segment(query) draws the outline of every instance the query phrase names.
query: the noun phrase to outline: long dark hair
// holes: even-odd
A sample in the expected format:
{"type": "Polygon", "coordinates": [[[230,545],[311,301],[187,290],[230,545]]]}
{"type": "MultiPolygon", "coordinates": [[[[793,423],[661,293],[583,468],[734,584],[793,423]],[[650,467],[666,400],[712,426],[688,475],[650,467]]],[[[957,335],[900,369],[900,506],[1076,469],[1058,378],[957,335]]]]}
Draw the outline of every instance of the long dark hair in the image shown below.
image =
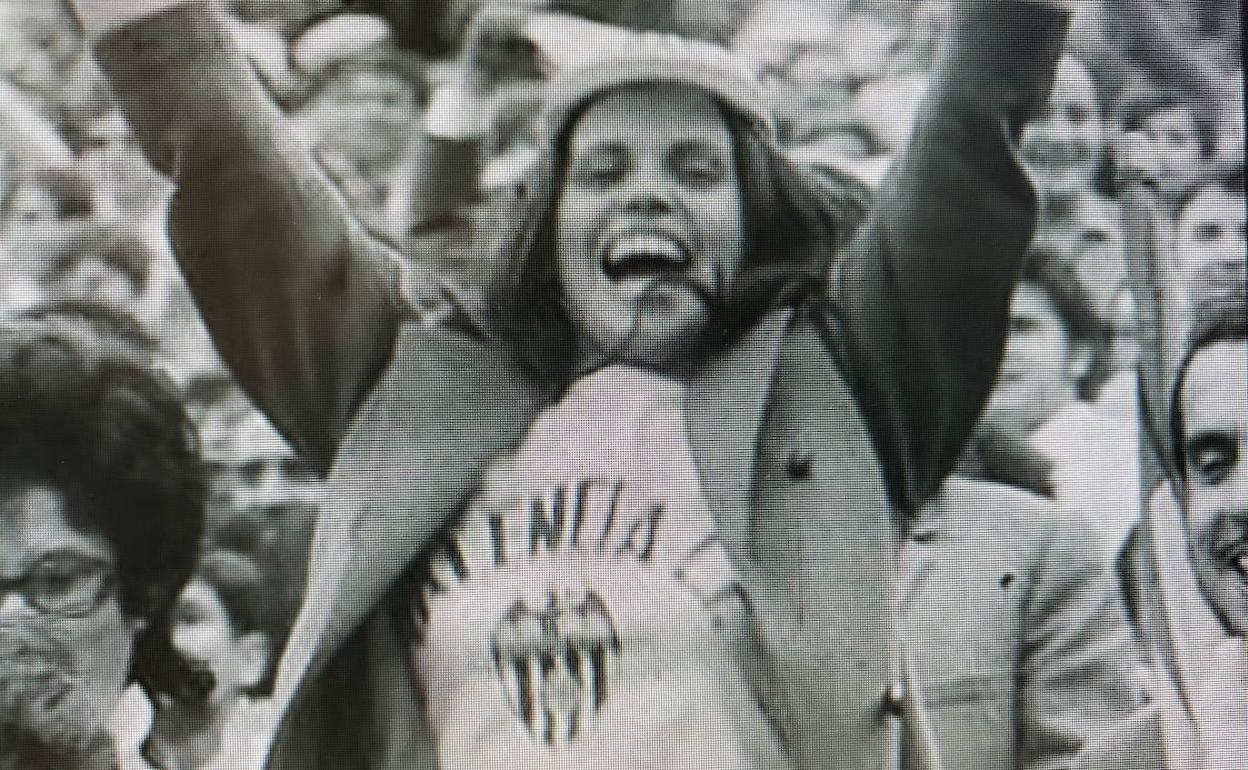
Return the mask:
{"type": "MultiPolygon", "coordinates": [[[[818,173],[797,166],[782,154],[754,122],[719,103],[720,109],[732,136],[745,220],[746,252],[743,270],[714,312],[702,349],[707,352],[720,348],[753,324],[769,307],[794,300],[822,279],[833,255],[866,215],[869,193],[864,184],[835,172],[818,173]]],[[[492,255],[494,271],[488,293],[488,310],[492,333],[512,344],[539,377],[558,388],[574,378],[575,343],[572,325],[563,307],[557,264],[554,215],[562,190],[568,137],[589,100],[568,121],[549,152],[516,193],[514,225],[503,230],[492,255]]]]}

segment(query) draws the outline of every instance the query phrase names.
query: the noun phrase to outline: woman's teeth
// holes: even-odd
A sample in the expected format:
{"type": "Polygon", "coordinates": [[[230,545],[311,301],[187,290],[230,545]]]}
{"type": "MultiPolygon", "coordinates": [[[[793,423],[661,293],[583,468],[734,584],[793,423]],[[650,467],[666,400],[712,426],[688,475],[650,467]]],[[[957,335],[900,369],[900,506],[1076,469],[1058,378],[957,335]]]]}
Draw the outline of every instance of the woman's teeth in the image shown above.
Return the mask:
{"type": "Polygon", "coordinates": [[[651,234],[624,236],[608,246],[603,269],[612,280],[618,280],[630,274],[646,274],[683,268],[687,261],[686,251],[681,244],[669,237],[651,234]]]}

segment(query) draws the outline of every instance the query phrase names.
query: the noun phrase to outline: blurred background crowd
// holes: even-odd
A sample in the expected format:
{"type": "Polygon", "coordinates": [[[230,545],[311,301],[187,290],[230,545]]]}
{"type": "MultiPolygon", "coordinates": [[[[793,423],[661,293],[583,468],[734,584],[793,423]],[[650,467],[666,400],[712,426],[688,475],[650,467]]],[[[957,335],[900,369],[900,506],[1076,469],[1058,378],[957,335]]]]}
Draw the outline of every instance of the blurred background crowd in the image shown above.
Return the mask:
{"type": "MultiPolygon", "coordinates": [[[[1139,337],[1128,272],[1133,237],[1148,230],[1175,319],[1193,318],[1213,307],[1244,301],[1243,76],[1238,0],[1088,0],[1078,13],[1048,110],[1022,137],[1022,152],[1044,204],[1033,253],[1011,309],[1011,331],[999,384],[963,471],[1019,485],[1094,514],[1110,562],[1143,510],[1134,366],[1142,347],[1179,343],[1139,337]],[[1159,195],[1141,212],[1124,192],[1136,179],[1146,179],[1159,195]]],[[[229,597],[234,620],[266,635],[265,649],[275,656],[297,610],[319,493],[317,481],[248,401],[214,354],[170,253],[164,224],[170,185],[149,168],[71,18],[55,2],[0,1],[0,317],[56,318],[98,333],[102,344],[130,345],[150,355],[176,380],[190,406],[215,473],[203,567],[184,608],[188,627],[202,622],[229,597]]],[[[488,233],[498,202],[538,154],[531,128],[539,91],[517,85],[498,112],[479,158],[482,201],[434,228],[409,192],[427,96],[453,76],[455,44],[483,0],[443,0],[378,17],[388,0],[357,4],[358,13],[340,15],[338,0],[230,0],[237,39],[309,147],[367,227],[398,245],[415,238],[444,237],[447,273],[472,275],[468,240],[488,233]],[[404,15],[419,13],[438,4],[442,24],[432,32],[404,15]]],[[[848,172],[874,185],[908,137],[911,119],[951,14],[948,0],[675,0],[651,21],[659,28],[723,42],[753,64],[773,95],[780,141],[796,161],[848,172]]],[[[655,3],[554,0],[528,3],[631,24],[655,3]]]]}

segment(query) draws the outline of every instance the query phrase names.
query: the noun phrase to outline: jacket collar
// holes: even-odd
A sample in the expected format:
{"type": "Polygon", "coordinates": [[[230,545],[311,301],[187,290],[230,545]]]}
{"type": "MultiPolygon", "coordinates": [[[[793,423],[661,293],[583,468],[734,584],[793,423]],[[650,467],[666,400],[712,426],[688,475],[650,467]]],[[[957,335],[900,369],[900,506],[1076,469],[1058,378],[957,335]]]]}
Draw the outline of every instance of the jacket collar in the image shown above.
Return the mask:
{"type": "Polygon", "coordinates": [[[770,312],[745,335],[723,352],[709,360],[691,379],[686,407],[686,427],[709,507],[715,514],[720,536],[729,552],[740,565],[748,560],[748,543],[759,434],[775,371],[780,344],[793,316],[792,308],[780,308],[770,312]]]}
{"type": "MultiPolygon", "coordinates": [[[[275,698],[290,698],[301,681],[315,674],[378,604],[433,536],[459,512],[488,461],[519,446],[532,420],[550,399],[509,355],[455,335],[414,327],[399,335],[394,360],[362,408],[338,456],[331,479],[330,493],[313,546],[303,609],[281,666],[275,698]]],[[[685,421],[705,493],[729,552],[739,561],[746,559],[758,435],[781,340],[793,315],[790,308],[773,310],[729,348],[708,360],[690,379],[685,421]]]]}

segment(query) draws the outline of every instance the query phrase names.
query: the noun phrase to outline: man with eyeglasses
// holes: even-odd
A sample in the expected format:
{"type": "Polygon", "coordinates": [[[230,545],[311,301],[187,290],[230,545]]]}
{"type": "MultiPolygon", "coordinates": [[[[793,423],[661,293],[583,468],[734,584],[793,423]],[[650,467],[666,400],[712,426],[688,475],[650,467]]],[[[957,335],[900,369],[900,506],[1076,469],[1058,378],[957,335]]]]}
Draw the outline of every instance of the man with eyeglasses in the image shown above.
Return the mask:
{"type": "Polygon", "coordinates": [[[0,770],[100,770],[127,765],[110,736],[108,724],[124,688],[134,680],[153,698],[185,696],[211,684],[197,679],[168,645],[168,616],[174,599],[190,574],[204,524],[205,483],[193,433],[180,400],[166,382],[121,347],[44,321],[0,328],[0,770]]]}

